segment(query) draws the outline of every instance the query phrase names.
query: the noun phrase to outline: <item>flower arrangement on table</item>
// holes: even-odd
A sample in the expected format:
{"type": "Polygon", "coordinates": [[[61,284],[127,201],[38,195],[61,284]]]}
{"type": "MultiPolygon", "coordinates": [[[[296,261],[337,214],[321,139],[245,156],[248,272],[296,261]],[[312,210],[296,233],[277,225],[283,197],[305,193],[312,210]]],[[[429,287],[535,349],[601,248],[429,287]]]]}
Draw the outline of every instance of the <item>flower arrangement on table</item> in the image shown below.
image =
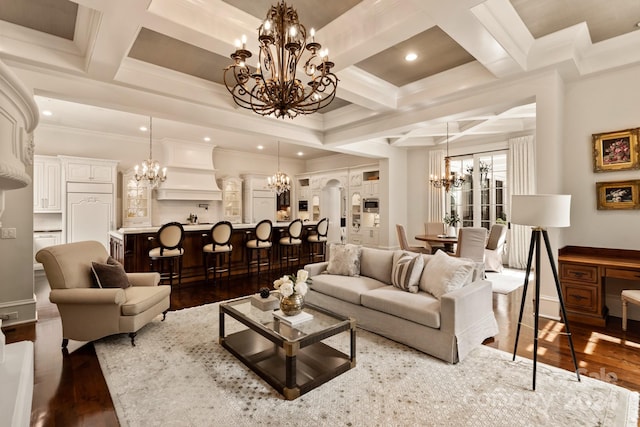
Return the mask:
{"type": "Polygon", "coordinates": [[[283,297],[288,297],[296,293],[297,293],[303,296],[307,293],[308,287],[307,283],[308,277],[308,272],[303,269],[299,269],[296,276],[292,275],[286,275],[278,279],[273,282],[275,290],[278,290],[283,297]]]}
{"type": "Polygon", "coordinates": [[[306,270],[300,269],[295,276],[293,275],[286,275],[274,281],[274,288],[280,293],[281,297],[280,307],[285,315],[292,316],[300,313],[304,303],[304,297],[308,290],[308,286],[307,282],[308,278],[308,273],[306,270]]]}
{"type": "Polygon", "coordinates": [[[456,227],[460,222],[461,221],[459,215],[455,213],[451,215],[447,214],[443,219],[443,222],[449,226],[456,227]]]}

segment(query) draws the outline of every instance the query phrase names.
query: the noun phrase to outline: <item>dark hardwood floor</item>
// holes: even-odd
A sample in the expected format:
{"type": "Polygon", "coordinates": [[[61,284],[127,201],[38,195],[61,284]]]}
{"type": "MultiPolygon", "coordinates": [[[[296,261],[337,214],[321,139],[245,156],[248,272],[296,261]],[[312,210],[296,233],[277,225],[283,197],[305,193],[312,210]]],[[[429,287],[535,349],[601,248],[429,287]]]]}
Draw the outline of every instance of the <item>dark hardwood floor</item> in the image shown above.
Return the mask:
{"type": "MultiPolygon", "coordinates": [[[[48,302],[48,284],[42,275],[36,275],[36,286],[38,321],[34,324],[3,328],[8,343],[24,340],[35,341],[35,375],[31,424],[35,426],[115,426],[119,425],[108,389],[103,376],[92,344],[70,341],[67,353],[61,351],[61,324],[56,306],[48,302]]],[[[610,318],[606,326],[600,328],[574,323],[570,325],[581,375],[595,377],[635,391],[640,391],[640,322],[630,321],[627,333],[622,332],[620,318],[610,318]]],[[[254,279],[250,282],[242,278],[216,287],[199,284],[173,289],[171,299],[171,311],[223,300],[255,292],[259,287],[254,279]]],[[[563,334],[564,324],[541,318],[538,361],[569,370],[573,368],[567,337],[563,334]]],[[[499,334],[484,344],[512,353],[522,292],[517,291],[507,295],[494,294],[494,307],[500,330],[499,334]]],[[[517,354],[532,358],[533,330],[523,326],[517,354]]],[[[531,305],[528,301],[524,322],[532,325],[531,305]]],[[[263,286],[268,286],[272,281],[264,280],[263,286]]],[[[166,318],[170,322],[170,312],[166,318]]]]}

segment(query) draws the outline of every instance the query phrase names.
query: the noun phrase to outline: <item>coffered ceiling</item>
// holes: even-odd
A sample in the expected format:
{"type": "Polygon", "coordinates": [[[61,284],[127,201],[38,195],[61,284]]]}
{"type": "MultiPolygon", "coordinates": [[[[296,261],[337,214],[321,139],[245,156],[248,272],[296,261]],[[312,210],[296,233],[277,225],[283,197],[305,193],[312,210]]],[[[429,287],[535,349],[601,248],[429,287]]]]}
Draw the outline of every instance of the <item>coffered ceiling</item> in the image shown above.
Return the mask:
{"type": "Polygon", "coordinates": [[[385,150],[415,146],[432,146],[446,142],[445,123],[449,122],[451,144],[467,141],[476,144],[501,140],[534,129],[536,112],[533,98],[499,102],[488,95],[484,106],[455,111],[438,107],[479,89],[499,88],[501,84],[555,68],[565,81],[640,62],[640,1],[636,0],[365,0],[289,0],[307,29],[316,28],[316,39],[329,49],[339,81],[336,101],[320,113],[286,120],[258,116],[235,105],[222,82],[223,69],[231,62],[229,55],[234,49],[234,40],[247,35],[247,49],[257,52],[257,30],[273,0],[4,0],[0,3],[0,56],[34,92],[41,107],[53,110],[54,116],[40,118],[44,126],[69,126],[138,136],[138,128],[152,114],[155,126],[168,137],[196,141],[208,135],[216,146],[252,152],[259,143],[275,154],[275,140],[282,140],[282,155],[294,157],[301,150],[308,159],[326,155],[328,150],[375,157],[385,155],[385,150]],[[412,63],[404,60],[408,52],[418,55],[412,63]]]}

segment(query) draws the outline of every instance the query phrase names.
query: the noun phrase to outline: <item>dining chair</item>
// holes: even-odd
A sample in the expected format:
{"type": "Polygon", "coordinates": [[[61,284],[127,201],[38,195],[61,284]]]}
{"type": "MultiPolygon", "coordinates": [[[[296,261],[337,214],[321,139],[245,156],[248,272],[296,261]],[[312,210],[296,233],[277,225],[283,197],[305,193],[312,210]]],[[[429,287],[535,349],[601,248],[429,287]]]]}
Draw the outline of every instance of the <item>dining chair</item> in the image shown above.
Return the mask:
{"type": "Polygon", "coordinates": [[[400,224],[396,224],[396,228],[398,240],[401,249],[407,251],[420,253],[427,254],[432,254],[432,248],[429,243],[425,242],[426,247],[414,246],[409,246],[404,226],[400,224]]]}
{"type": "Polygon", "coordinates": [[[484,276],[484,259],[487,236],[487,229],[482,227],[461,227],[458,232],[458,241],[455,256],[458,257],[471,259],[479,265],[484,276]]]}
{"type": "Polygon", "coordinates": [[[503,272],[503,267],[502,260],[506,241],[507,231],[507,226],[503,224],[493,224],[489,232],[489,235],[485,249],[485,267],[486,271],[503,272]]]}

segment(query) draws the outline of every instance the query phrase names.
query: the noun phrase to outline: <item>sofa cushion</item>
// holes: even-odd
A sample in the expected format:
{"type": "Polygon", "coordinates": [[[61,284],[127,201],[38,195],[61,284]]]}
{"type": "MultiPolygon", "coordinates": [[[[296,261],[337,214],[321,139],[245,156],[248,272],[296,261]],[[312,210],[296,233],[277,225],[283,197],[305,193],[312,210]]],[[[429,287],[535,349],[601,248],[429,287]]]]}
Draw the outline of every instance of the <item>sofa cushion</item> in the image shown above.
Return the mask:
{"type": "Polygon", "coordinates": [[[400,289],[413,293],[417,293],[419,289],[419,282],[424,265],[424,259],[417,253],[410,254],[409,252],[399,251],[395,251],[393,258],[392,279],[392,285],[400,289]]]}
{"type": "Polygon", "coordinates": [[[380,281],[388,285],[391,284],[391,274],[393,263],[393,257],[394,251],[374,248],[366,248],[362,248],[360,274],[380,281]]]}
{"type": "Polygon", "coordinates": [[[365,276],[353,277],[326,274],[322,274],[313,277],[311,287],[314,291],[331,296],[344,301],[359,305],[361,304],[361,295],[366,292],[384,286],[384,284],[374,279],[365,276]]]}
{"type": "Polygon", "coordinates": [[[441,306],[440,301],[431,295],[424,292],[420,292],[416,294],[409,293],[392,286],[385,286],[367,292],[362,295],[362,305],[371,309],[382,312],[436,329],[440,328],[440,310],[441,306]]]}
{"type": "Polygon", "coordinates": [[[93,279],[96,287],[103,288],[117,288],[119,287],[125,289],[131,286],[123,266],[116,260],[110,256],[105,263],[92,262],[92,267],[91,267],[93,279]]]}
{"type": "Polygon", "coordinates": [[[351,244],[330,244],[329,261],[326,272],[330,274],[348,276],[359,276],[361,268],[360,261],[362,247],[351,244]]]}
{"type": "Polygon", "coordinates": [[[125,294],[126,300],[121,307],[121,314],[125,316],[133,316],[144,312],[164,299],[170,296],[171,288],[168,286],[133,286],[125,289],[125,294]]]}
{"type": "Polygon", "coordinates": [[[476,264],[471,259],[453,257],[441,251],[437,251],[425,266],[422,277],[420,281],[420,289],[431,294],[439,299],[445,294],[454,290],[458,289],[471,282],[472,275],[476,264]]]}

